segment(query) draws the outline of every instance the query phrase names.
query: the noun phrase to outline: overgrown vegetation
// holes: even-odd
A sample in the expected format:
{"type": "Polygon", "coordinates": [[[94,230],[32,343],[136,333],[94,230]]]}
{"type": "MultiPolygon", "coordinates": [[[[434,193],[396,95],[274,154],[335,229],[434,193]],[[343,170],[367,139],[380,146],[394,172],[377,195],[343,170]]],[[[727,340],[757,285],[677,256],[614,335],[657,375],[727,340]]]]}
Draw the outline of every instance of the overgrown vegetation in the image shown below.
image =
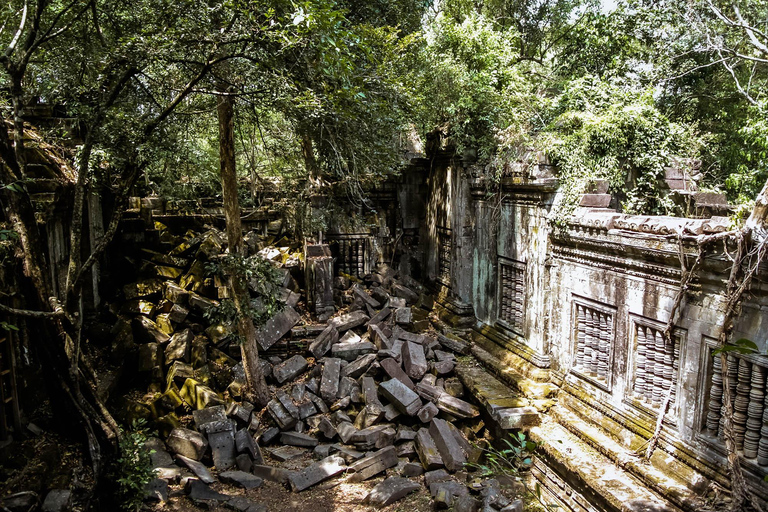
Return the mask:
{"type": "Polygon", "coordinates": [[[147,430],[145,420],[139,419],[128,430],[123,432],[119,444],[119,456],[114,463],[115,479],[119,488],[119,502],[124,510],[134,512],[139,510],[143,506],[147,484],[155,478],[156,472],[152,466],[150,457],[151,451],[146,446],[149,434],[147,430]]]}

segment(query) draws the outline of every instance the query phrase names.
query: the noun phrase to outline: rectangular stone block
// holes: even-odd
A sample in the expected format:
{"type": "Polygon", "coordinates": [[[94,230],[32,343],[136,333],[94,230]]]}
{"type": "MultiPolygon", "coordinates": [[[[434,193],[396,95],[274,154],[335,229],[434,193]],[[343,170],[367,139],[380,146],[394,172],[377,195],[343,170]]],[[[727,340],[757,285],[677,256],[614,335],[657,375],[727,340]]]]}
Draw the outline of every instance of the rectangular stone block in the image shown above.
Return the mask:
{"type": "Polygon", "coordinates": [[[434,418],[431,423],[429,428],[429,432],[438,450],[446,468],[450,471],[457,471],[463,468],[467,460],[466,455],[458,443],[446,422],[439,418],[434,418]]]}
{"type": "Polygon", "coordinates": [[[329,403],[333,403],[339,395],[341,364],[341,360],[337,358],[326,358],[323,365],[323,370],[321,375],[320,394],[323,399],[329,403]]]}
{"type": "Polygon", "coordinates": [[[430,471],[442,468],[444,465],[442,458],[432,437],[426,428],[420,428],[415,437],[417,452],[422,465],[426,471],[430,471]]]}
{"type": "Polygon", "coordinates": [[[318,445],[318,440],[315,438],[307,434],[295,432],[283,432],[281,435],[281,442],[286,445],[302,447],[314,447],[318,445]]]}
{"type": "Polygon", "coordinates": [[[353,312],[347,313],[334,318],[329,323],[329,325],[333,325],[340,333],[356,327],[365,324],[369,319],[368,315],[359,310],[353,312]]]}
{"type": "Polygon", "coordinates": [[[415,384],[407,374],[403,370],[400,364],[393,358],[387,358],[380,361],[381,368],[385,371],[390,378],[398,380],[411,390],[415,390],[415,384]]]}
{"type": "Polygon", "coordinates": [[[389,446],[379,450],[370,456],[360,459],[349,466],[349,470],[355,473],[350,477],[350,481],[358,482],[366,480],[384,471],[389,468],[397,465],[398,461],[395,448],[391,446],[389,446]]]}
{"type": "Polygon", "coordinates": [[[367,342],[360,342],[356,343],[340,343],[334,344],[331,348],[332,357],[343,359],[347,361],[353,361],[359,357],[366,354],[374,353],[377,350],[373,343],[367,342]]]}
{"type": "Polygon", "coordinates": [[[287,478],[294,492],[300,492],[325,480],[341,473],[347,469],[342,458],[335,456],[331,456],[323,460],[308,467],[301,471],[292,474],[287,478]]]}
{"type": "Polygon", "coordinates": [[[413,379],[421,379],[427,371],[428,367],[423,347],[416,343],[407,340],[402,347],[402,356],[403,366],[407,375],[413,379]]]}
{"type": "Polygon", "coordinates": [[[265,325],[258,329],[256,333],[256,338],[262,350],[267,350],[286,334],[300,321],[300,315],[291,307],[286,305],[286,308],[267,321],[265,325]]]}
{"type": "Polygon", "coordinates": [[[333,325],[329,325],[309,344],[309,350],[317,360],[318,359],[324,356],[339,339],[339,332],[333,325]]]}
{"type": "Polygon", "coordinates": [[[415,392],[400,381],[396,379],[391,380],[380,383],[379,390],[383,396],[401,412],[409,416],[414,416],[422,406],[421,400],[416,392],[415,392]]]}
{"type": "Polygon", "coordinates": [[[341,369],[341,376],[346,377],[357,378],[363,374],[376,359],[376,354],[367,354],[357,358],[356,360],[341,369]]]}
{"type": "Polygon", "coordinates": [[[302,356],[298,354],[278,365],[273,368],[273,375],[280,385],[281,384],[294,379],[306,370],[308,366],[308,361],[302,356]]]}
{"type": "Polygon", "coordinates": [[[454,397],[446,393],[441,394],[436,403],[437,406],[440,410],[460,418],[471,418],[479,415],[479,410],[473,405],[460,399],[454,397]]]}

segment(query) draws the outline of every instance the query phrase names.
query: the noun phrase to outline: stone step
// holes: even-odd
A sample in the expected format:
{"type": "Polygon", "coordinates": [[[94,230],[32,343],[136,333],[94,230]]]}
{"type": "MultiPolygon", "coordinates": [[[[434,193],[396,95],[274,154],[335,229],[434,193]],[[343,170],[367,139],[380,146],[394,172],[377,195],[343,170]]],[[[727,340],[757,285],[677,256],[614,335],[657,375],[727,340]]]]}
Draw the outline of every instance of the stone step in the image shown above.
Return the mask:
{"type": "MultiPolygon", "coordinates": [[[[550,480],[555,480],[560,488],[564,487],[562,480],[577,493],[588,496],[591,509],[607,512],[680,512],[683,510],[670,501],[663,499],[636,477],[618,467],[614,462],[592,447],[550,417],[545,417],[539,426],[532,427],[529,431],[530,439],[539,444],[538,455],[546,464],[546,471],[550,480]],[[558,473],[554,479],[551,472],[558,473]]],[[[537,478],[544,480],[541,471],[533,471],[537,478]]],[[[559,496],[568,494],[555,489],[555,493],[559,496]]],[[[542,481],[543,486],[551,490],[546,481],[542,481]]],[[[565,499],[574,499],[573,493],[565,499]]]]}

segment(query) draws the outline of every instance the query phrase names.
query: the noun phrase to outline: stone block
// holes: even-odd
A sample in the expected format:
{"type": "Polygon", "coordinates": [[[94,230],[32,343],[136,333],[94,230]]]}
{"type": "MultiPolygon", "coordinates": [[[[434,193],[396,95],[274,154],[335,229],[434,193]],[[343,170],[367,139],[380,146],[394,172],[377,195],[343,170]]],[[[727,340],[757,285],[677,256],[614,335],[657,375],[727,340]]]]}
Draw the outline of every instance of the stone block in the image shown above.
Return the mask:
{"type": "Polygon", "coordinates": [[[581,198],[579,206],[589,208],[609,208],[612,197],[610,194],[583,194],[581,198]]]}
{"type": "Polygon", "coordinates": [[[320,420],[319,425],[318,423],[317,429],[328,439],[333,439],[337,434],[337,430],[331,422],[327,417],[323,416],[320,420]]]}
{"type": "Polygon", "coordinates": [[[438,409],[459,418],[470,418],[478,416],[479,412],[478,408],[471,404],[460,399],[454,397],[446,393],[442,393],[436,403],[438,409]]]}
{"type": "Polygon", "coordinates": [[[415,385],[411,378],[407,375],[398,362],[393,358],[385,358],[380,361],[381,368],[385,371],[390,378],[398,380],[411,390],[415,390],[415,385]]]}
{"type": "Polygon", "coordinates": [[[424,472],[424,468],[420,463],[412,462],[407,462],[403,467],[401,471],[401,475],[408,477],[414,477],[422,475],[424,472]]]}
{"type": "Polygon", "coordinates": [[[365,497],[364,502],[376,508],[384,507],[401,499],[412,492],[416,491],[421,488],[418,484],[406,478],[398,477],[391,477],[383,481],[374,487],[369,494],[365,497]]]}
{"type": "Polygon", "coordinates": [[[235,459],[236,455],[234,433],[230,424],[230,429],[216,432],[210,432],[208,435],[208,440],[211,447],[214,464],[219,471],[230,469],[235,465],[235,459]]]}
{"type": "Polygon", "coordinates": [[[373,343],[369,342],[359,342],[357,343],[340,343],[334,344],[331,348],[332,357],[346,360],[347,361],[353,361],[363,355],[374,353],[377,350],[373,343]]]}
{"type": "Polygon", "coordinates": [[[429,487],[429,489],[435,503],[435,507],[439,509],[443,509],[451,507],[457,499],[463,496],[468,496],[468,490],[466,486],[454,481],[433,482],[429,487]]]}
{"type": "Polygon", "coordinates": [[[145,316],[140,316],[135,318],[134,318],[131,324],[134,339],[138,342],[143,343],[157,343],[163,345],[171,338],[153,321],[145,316]]]}
{"type": "Polygon", "coordinates": [[[317,446],[318,440],[312,436],[306,434],[295,432],[283,432],[281,435],[281,442],[286,445],[292,446],[305,447],[313,447],[317,446]]]}
{"type": "Polygon", "coordinates": [[[238,470],[232,471],[224,471],[219,474],[220,480],[225,483],[230,483],[246,489],[257,489],[262,485],[263,479],[257,476],[238,470]]]}
{"type": "Polygon", "coordinates": [[[360,459],[349,466],[349,470],[355,473],[350,477],[350,481],[358,482],[366,480],[373,477],[389,468],[396,466],[398,462],[397,456],[394,447],[390,446],[376,451],[371,455],[360,459]]]}
{"type": "Polygon", "coordinates": [[[273,375],[279,384],[281,384],[294,379],[306,370],[308,366],[308,361],[302,356],[297,354],[284,362],[273,367],[273,375]]]}
{"type": "Polygon", "coordinates": [[[431,422],[434,417],[438,414],[439,410],[432,402],[428,402],[418,411],[417,415],[420,421],[427,424],[431,422]]]}
{"type": "MultiPolygon", "coordinates": [[[[70,490],[60,489],[55,489],[48,492],[42,505],[41,511],[46,512],[66,512],[70,509],[72,496],[72,492],[70,490]]],[[[167,482],[166,487],[165,500],[167,500],[167,482]]]]}
{"type": "MultiPolygon", "coordinates": [[[[425,377],[424,381],[418,383],[415,390],[418,395],[424,399],[430,401],[434,402],[438,401],[445,392],[441,389],[433,385],[427,383],[425,377]]],[[[429,373],[428,376],[435,377],[429,373]]]]}
{"type": "Polygon", "coordinates": [[[457,353],[464,355],[468,355],[470,352],[470,345],[466,342],[453,335],[449,334],[447,335],[438,335],[438,341],[442,347],[457,353]]]}
{"type": "MultiPolygon", "coordinates": [[[[374,315],[370,319],[366,324],[366,328],[367,327],[377,326],[383,322],[388,318],[391,313],[391,311],[388,307],[384,307],[374,315]]],[[[386,295],[386,292],[383,293],[386,295]]]]}
{"type": "Polygon", "coordinates": [[[194,334],[191,329],[184,329],[183,331],[173,334],[170,339],[168,344],[165,349],[165,359],[166,363],[176,360],[181,360],[187,363],[190,363],[191,351],[194,334]]]}
{"type": "Polygon", "coordinates": [[[195,427],[199,432],[206,433],[208,424],[219,422],[223,422],[227,420],[226,410],[226,406],[222,405],[211,407],[204,409],[192,411],[195,427]]]}
{"type": "Polygon", "coordinates": [[[391,379],[380,384],[379,389],[383,396],[388,400],[401,412],[409,416],[415,416],[422,406],[422,402],[417,393],[412,390],[399,380],[395,379],[391,379]]]}
{"type": "Polygon", "coordinates": [[[267,350],[286,334],[299,322],[300,316],[292,307],[288,306],[266,322],[265,325],[258,329],[256,333],[256,338],[262,350],[267,350]]]}
{"type": "Polygon", "coordinates": [[[412,323],[413,319],[412,311],[410,307],[403,307],[395,309],[395,322],[400,325],[408,325],[412,323]]]}
{"type": "Polygon", "coordinates": [[[163,363],[163,350],[160,344],[156,343],[149,343],[145,344],[139,345],[138,352],[138,372],[150,372],[155,368],[162,367],[163,363]]]}
{"type": "Polygon", "coordinates": [[[434,418],[431,423],[429,428],[429,432],[439,452],[445,466],[450,471],[458,471],[462,469],[467,461],[466,455],[457,441],[454,435],[445,421],[439,418],[434,418]]]}
{"type": "Polygon", "coordinates": [[[215,480],[211,474],[205,466],[201,463],[196,460],[186,457],[182,455],[177,455],[177,459],[194,473],[203,483],[208,484],[215,482],[215,480]]]}
{"type": "Polygon", "coordinates": [[[259,437],[259,442],[264,445],[267,445],[279,437],[280,433],[280,429],[276,427],[270,427],[262,433],[259,437]]]}
{"type": "Polygon", "coordinates": [[[265,465],[254,465],[252,472],[255,476],[262,478],[263,480],[275,482],[281,484],[287,484],[290,476],[293,472],[289,470],[265,465]]]}
{"type": "Polygon", "coordinates": [[[204,454],[208,446],[208,442],[204,436],[200,433],[189,429],[181,428],[174,428],[166,440],[167,447],[174,453],[194,460],[200,460],[204,454]]]}
{"type": "Polygon", "coordinates": [[[329,323],[329,325],[333,325],[339,332],[344,332],[348,330],[364,324],[370,319],[363,311],[358,310],[335,317],[329,323]]]}
{"type": "Polygon", "coordinates": [[[387,421],[392,421],[401,415],[401,413],[394,404],[391,403],[384,406],[383,412],[384,410],[384,416],[387,421]]]}
{"type": "Polygon", "coordinates": [[[285,462],[297,458],[302,457],[306,453],[306,449],[298,447],[290,446],[280,446],[280,447],[269,449],[268,452],[270,453],[271,457],[281,462],[285,462]]]}
{"type": "Polygon", "coordinates": [[[213,483],[202,481],[202,477],[201,480],[190,480],[187,485],[188,494],[190,499],[195,502],[201,501],[206,502],[226,502],[232,497],[213,490],[206,484],[213,483]]]}
{"type": "Polygon", "coordinates": [[[362,356],[361,356],[341,369],[341,376],[346,377],[357,378],[367,371],[369,367],[376,359],[376,354],[367,354],[362,356]]]}
{"type": "Polygon", "coordinates": [[[427,371],[428,367],[423,347],[416,343],[407,340],[402,347],[402,358],[404,370],[409,377],[417,380],[422,378],[427,371]]]}
{"type": "Polygon", "coordinates": [[[224,404],[224,401],[221,396],[208,386],[201,385],[197,385],[195,389],[196,397],[196,407],[199,409],[203,409],[211,406],[224,404]]]}
{"type": "Polygon", "coordinates": [[[339,336],[338,330],[332,325],[328,325],[309,345],[309,350],[317,360],[322,357],[330,350],[332,346],[338,342],[339,336]]]}
{"type": "Polygon", "coordinates": [[[289,482],[294,492],[299,492],[304,490],[345,471],[347,468],[342,458],[335,456],[331,456],[289,476],[289,482]]]}
{"type": "Polygon", "coordinates": [[[516,429],[514,430],[525,429],[539,425],[540,421],[540,416],[535,407],[516,407],[514,408],[497,408],[492,411],[492,416],[499,424],[502,429],[509,430],[516,429]]]}
{"type": "Polygon", "coordinates": [[[415,440],[417,452],[422,465],[426,471],[430,471],[439,469],[443,467],[444,463],[436,445],[429,432],[426,428],[421,428],[417,433],[415,440]]]}
{"type": "Polygon", "coordinates": [[[358,431],[350,422],[343,421],[338,423],[336,427],[339,437],[344,444],[348,443],[358,431]]]}
{"type": "Polygon", "coordinates": [[[263,464],[263,456],[259,447],[248,429],[242,429],[235,434],[235,446],[238,453],[247,453],[256,464],[263,464]]]}
{"type": "Polygon", "coordinates": [[[219,306],[218,301],[212,300],[194,292],[188,292],[189,294],[188,303],[190,307],[195,310],[200,314],[204,315],[213,309],[219,306]]]}
{"type": "Polygon", "coordinates": [[[286,430],[291,428],[297,423],[298,419],[289,413],[279,400],[273,399],[267,404],[267,411],[276,423],[280,430],[286,430]]]}
{"type": "Polygon", "coordinates": [[[253,462],[250,456],[246,453],[242,453],[236,457],[235,462],[237,468],[241,471],[249,473],[252,471],[253,466],[253,462]]]}

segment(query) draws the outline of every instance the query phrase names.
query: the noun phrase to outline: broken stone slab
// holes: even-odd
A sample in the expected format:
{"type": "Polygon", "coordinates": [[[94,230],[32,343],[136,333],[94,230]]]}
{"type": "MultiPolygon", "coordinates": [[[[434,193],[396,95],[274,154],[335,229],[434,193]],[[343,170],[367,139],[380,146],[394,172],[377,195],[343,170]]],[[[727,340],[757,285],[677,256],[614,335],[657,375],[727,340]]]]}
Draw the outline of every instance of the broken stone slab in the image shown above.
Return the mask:
{"type": "Polygon", "coordinates": [[[441,509],[448,508],[452,506],[456,500],[462,496],[467,496],[469,491],[466,486],[454,481],[433,482],[429,487],[429,489],[435,503],[436,508],[441,509]]]}
{"type": "Polygon", "coordinates": [[[340,333],[364,324],[370,319],[363,311],[358,310],[335,317],[329,323],[329,325],[333,325],[340,333]]]}
{"type": "Polygon", "coordinates": [[[291,475],[288,480],[294,492],[299,492],[304,490],[345,471],[347,468],[342,458],[337,456],[331,456],[302,470],[291,475]]]}
{"type": "Polygon", "coordinates": [[[295,432],[285,432],[281,434],[281,442],[286,445],[292,446],[305,447],[315,447],[318,443],[317,439],[309,435],[301,433],[295,432]]]}
{"type": "Polygon", "coordinates": [[[391,288],[392,292],[395,296],[403,298],[407,303],[414,304],[418,302],[419,298],[419,294],[407,287],[399,283],[394,283],[391,288]]]}
{"type": "Polygon", "coordinates": [[[272,399],[267,406],[267,410],[271,417],[273,418],[280,430],[286,430],[296,425],[298,418],[291,415],[281,403],[278,399],[272,399]]]}
{"type": "Polygon", "coordinates": [[[312,393],[308,393],[309,398],[315,406],[318,411],[323,414],[329,412],[329,409],[327,405],[321,398],[316,395],[312,393]]]}
{"type": "Polygon", "coordinates": [[[447,481],[451,479],[450,474],[444,469],[437,469],[435,470],[426,472],[424,475],[425,486],[430,487],[434,482],[438,482],[447,481]]]}
{"type": "Polygon", "coordinates": [[[215,480],[211,474],[208,470],[205,465],[195,460],[189,458],[182,455],[177,455],[177,460],[181,461],[184,465],[188,468],[204,483],[209,484],[214,482],[215,480]]]}
{"type": "Polygon", "coordinates": [[[174,360],[182,360],[188,363],[190,362],[191,350],[191,343],[194,338],[194,334],[191,329],[184,329],[183,331],[173,334],[170,339],[168,344],[165,349],[165,361],[168,363],[174,360]]]}
{"type": "Polygon", "coordinates": [[[441,376],[448,375],[452,373],[455,367],[455,362],[452,360],[444,360],[442,361],[437,361],[432,364],[431,367],[436,375],[441,376]]]}
{"type": "Polygon", "coordinates": [[[242,429],[235,434],[235,446],[238,453],[247,453],[256,464],[263,464],[263,457],[260,449],[258,445],[254,440],[248,429],[242,429]]]}
{"type": "Polygon", "coordinates": [[[308,366],[308,361],[302,356],[297,354],[289,359],[273,368],[273,375],[279,384],[295,379],[295,378],[306,370],[308,366]]]}
{"type": "Polygon", "coordinates": [[[164,298],[169,301],[175,304],[182,306],[188,304],[189,292],[175,283],[170,281],[165,282],[164,298]]]}
{"type": "Polygon", "coordinates": [[[328,439],[333,439],[338,433],[335,427],[327,417],[323,416],[318,424],[317,429],[328,439]]]}
{"type": "Polygon", "coordinates": [[[404,370],[409,377],[417,380],[422,378],[427,371],[428,367],[423,347],[416,343],[407,340],[402,347],[402,358],[404,370]]]}
{"type": "Polygon", "coordinates": [[[241,512],[268,512],[267,507],[257,502],[242,496],[233,497],[225,503],[225,507],[241,512]]]}
{"type": "Polygon", "coordinates": [[[254,489],[259,487],[263,484],[263,479],[254,475],[242,471],[236,470],[234,471],[225,471],[220,473],[219,476],[220,480],[225,483],[229,483],[237,485],[245,489],[254,489]]]}
{"type": "Polygon", "coordinates": [[[468,355],[471,349],[468,343],[449,333],[445,335],[438,334],[438,340],[441,346],[454,352],[464,355],[468,355]]]}
{"type": "Polygon", "coordinates": [[[286,334],[299,322],[300,316],[291,306],[285,306],[287,307],[278,313],[266,322],[265,325],[258,329],[256,333],[256,338],[260,346],[263,350],[267,350],[286,334]]]}
{"type": "Polygon", "coordinates": [[[388,307],[384,307],[373,316],[370,319],[366,324],[369,329],[373,326],[377,326],[388,318],[391,313],[391,311],[388,307]]]}
{"type": "Polygon", "coordinates": [[[418,411],[417,415],[420,421],[427,424],[431,422],[434,417],[438,414],[439,410],[432,402],[428,402],[418,411]]]}
{"type": "Polygon", "coordinates": [[[268,481],[284,484],[288,483],[289,478],[293,471],[265,465],[254,465],[252,472],[254,475],[268,481]]]}
{"type": "Polygon", "coordinates": [[[336,427],[339,436],[341,440],[345,444],[349,442],[358,431],[351,423],[346,421],[341,421],[343,422],[338,423],[336,427]]]}
{"type": "Polygon", "coordinates": [[[199,461],[204,454],[208,446],[208,440],[200,433],[189,429],[181,428],[174,428],[166,440],[167,447],[176,454],[194,460],[199,461]]]}
{"type": "Polygon", "coordinates": [[[316,359],[323,357],[339,339],[339,332],[334,325],[329,325],[309,344],[309,350],[316,359]]]}
{"type": "Polygon", "coordinates": [[[376,359],[376,354],[368,354],[361,356],[341,369],[341,376],[345,377],[357,378],[367,371],[369,367],[376,359]]]}
{"type": "Polygon", "coordinates": [[[422,406],[422,402],[417,393],[412,390],[399,380],[395,379],[391,379],[383,382],[379,385],[379,390],[385,398],[397,408],[401,412],[409,416],[415,416],[422,406]]]}
{"type": "Polygon", "coordinates": [[[346,396],[333,403],[330,408],[330,411],[336,411],[347,408],[350,404],[351,400],[349,396],[346,396]]]}
{"type": "Polygon", "coordinates": [[[236,455],[234,434],[231,422],[229,430],[223,430],[215,432],[209,432],[208,439],[212,451],[212,455],[215,467],[220,471],[229,469],[235,465],[235,459],[236,455]]]}
{"type": "Polygon", "coordinates": [[[298,447],[288,446],[282,446],[268,450],[272,458],[273,458],[281,462],[285,462],[302,456],[306,453],[306,450],[298,447]]]}
{"type": "Polygon", "coordinates": [[[424,472],[423,466],[419,463],[415,462],[407,462],[403,467],[401,471],[401,475],[408,477],[414,477],[422,475],[424,472]]]}
{"type": "Polygon", "coordinates": [[[279,436],[281,432],[279,428],[275,427],[270,427],[260,435],[259,439],[261,443],[265,445],[269,444],[279,436]]]}
{"type": "Polygon", "coordinates": [[[390,403],[385,406],[383,410],[384,412],[384,416],[387,421],[391,421],[395,419],[401,415],[401,412],[393,405],[395,404],[390,403]]]}
{"type": "Polygon", "coordinates": [[[514,408],[502,408],[494,409],[491,413],[492,417],[499,423],[500,428],[507,430],[516,429],[524,429],[535,426],[540,425],[540,416],[535,407],[516,407],[514,408]]]}
{"type": "Polygon", "coordinates": [[[157,343],[163,345],[171,338],[153,321],[145,316],[140,316],[135,318],[134,318],[131,324],[134,339],[143,343],[157,343]]]}
{"type": "Polygon", "coordinates": [[[381,360],[379,364],[384,370],[390,378],[398,380],[411,390],[415,390],[415,385],[411,378],[405,373],[399,363],[393,358],[387,358],[381,360]]]}
{"type": "Polygon", "coordinates": [[[424,381],[417,383],[415,390],[418,395],[426,400],[430,401],[435,402],[440,399],[444,392],[443,390],[433,385],[428,384],[425,377],[424,381]]]}
{"type": "Polygon", "coordinates": [[[370,493],[365,497],[364,502],[375,507],[383,507],[399,500],[411,493],[420,489],[420,485],[406,478],[398,477],[391,477],[386,479],[374,487],[370,493]]]}
{"type": "Polygon", "coordinates": [[[483,507],[483,504],[478,500],[468,495],[463,495],[457,497],[454,502],[453,507],[453,512],[478,512],[482,509],[484,512],[487,510],[496,510],[491,507],[483,507]]]}
{"type": "MultiPolygon", "coordinates": [[[[373,449],[379,443],[381,438],[385,435],[385,431],[388,427],[385,425],[375,425],[356,431],[348,441],[360,449],[365,450],[373,449]]],[[[394,438],[394,431],[392,434],[392,441],[394,438]]]]}
{"type": "Polygon", "coordinates": [[[429,432],[426,428],[421,428],[417,433],[415,440],[417,452],[422,465],[426,471],[436,470],[442,468],[444,464],[435,442],[429,432]]]}
{"type": "Polygon", "coordinates": [[[363,355],[374,353],[377,350],[373,343],[369,342],[359,342],[357,343],[340,343],[334,344],[331,348],[332,357],[346,360],[347,361],[353,361],[363,355]]]}
{"type": "Polygon", "coordinates": [[[379,301],[372,297],[357,284],[352,287],[354,294],[358,297],[366,304],[370,305],[372,308],[377,309],[381,307],[381,303],[379,301]]]}
{"type": "Polygon", "coordinates": [[[429,432],[439,452],[445,466],[450,471],[458,471],[462,469],[467,461],[467,457],[464,451],[457,441],[447,422],[439,418],[433,418],[429,428],[429,432]]]}
{"type": "Polygon", "coordinates": [[[189,292],[188,305],[193,309],[204,315],[213,309],[219,306],[218,301],[212,300],[194,292],[189,292]]]}
{"type": "Polygon", "coordinates": [[[438,409],[459,418],[471,418],[479,415],[479,409],[473,405],[469,403],[443,392],[439,397],[436,403],[438,409]]]}
{"type": "Polygon", "coordinates": [[[408,325],[412,323],[413,319],[412,311],[410,307],[403,307],[395,309],[395,322],[400,325],[408,325]]]}
{"type": "Polygon", "coordinates": [[[394,447],[388,446],[377,451],[372,454],[357,461],[348,467],[354,474],[350,477],[350,481],[357,482],[366,480],[398,464],[397,456],[394,447]]]}
{"type": "Polygon", "coordinates": [[[339,395],[341,364],[341,359],[335,358],[327,358],[324,362],[321,376],[320,393],[321,397],[327,402],[332,403],[339,395]]]}
{"type": "MultiPolygon", "coordinates": [[[[55,489],[48,492],[42,505],[41,510],[44,512],[65,512],[70,509],[72,497],[72,493],[70,490],[62,489],[55,489]]],[[[165,499],[161,499],[160,501],[167,501],[167,482],[161,481],[165,486],[165,499]]]]}
{"type": "Polygon", "coordinates": [[[231,497],[231,496],[217,492],[211,489],[207,484],[211,483],[213,482],[207,482],[195,480],[190,480],[187,485],[189,498],[194,501],[212,501],[221,502],[228,501],[231,497]]]}

